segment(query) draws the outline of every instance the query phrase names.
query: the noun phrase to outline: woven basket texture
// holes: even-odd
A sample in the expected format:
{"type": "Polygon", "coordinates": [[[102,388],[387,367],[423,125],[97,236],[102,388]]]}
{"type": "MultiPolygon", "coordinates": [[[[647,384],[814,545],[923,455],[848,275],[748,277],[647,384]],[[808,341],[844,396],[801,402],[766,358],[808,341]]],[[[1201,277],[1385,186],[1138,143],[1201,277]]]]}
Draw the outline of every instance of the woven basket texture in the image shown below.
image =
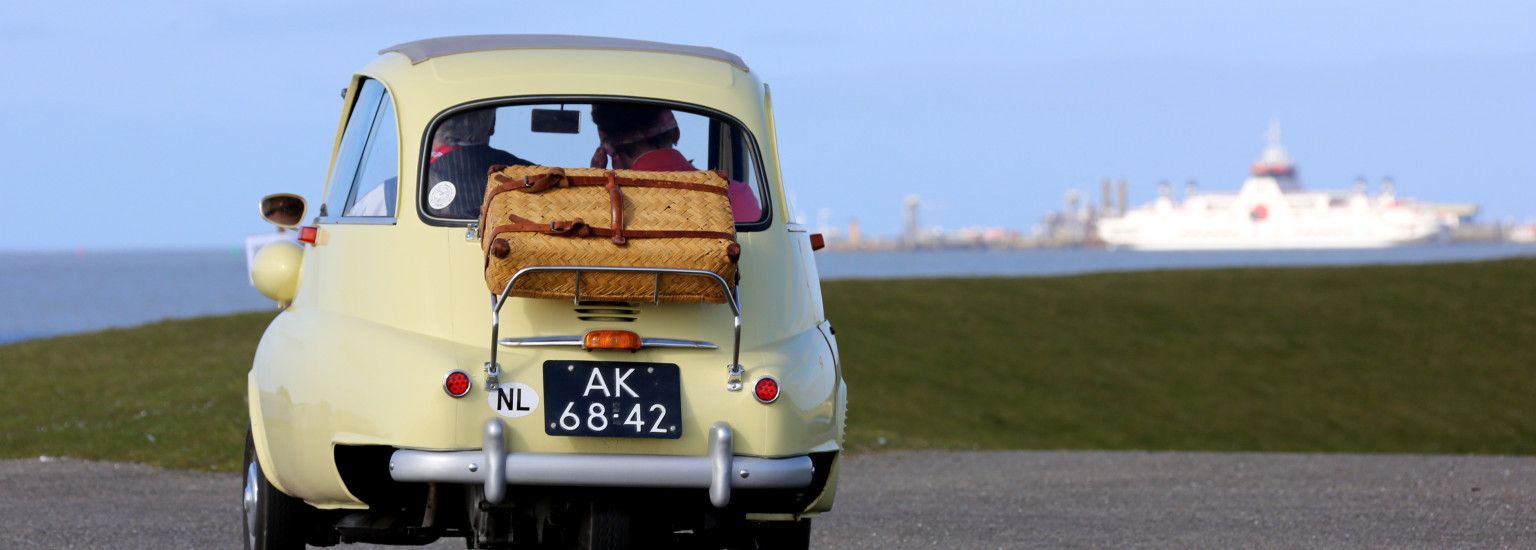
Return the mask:
{"type": "MultiPolygon", "coordinates": [[[[507,240],[512,251],[503,260],[487,254],[485,276],[489,290],[499,294],[513,274],[527,266],[611,266],[703,269],[717,273],[728,282],[735,282],[736,266],[726,253],[735,240],[720,238],[631,238],[621,247],[606,237],[569,237],[530,232],[491,233],[497,225],[509,223],[511,214],[542,224],[579,218],[592,226],[612,228],[610,193],[602,187],[552,188],[536,194],[513,190],[486,196],[482,209],[487,213],[480,242],[484,253],[496,238],[507,240]]],[[[674,230],[709,231],[734,234],[734,218],[726,195],[691,190],[626,187],[623,182],[639,180],[687,182],[725,189],[728,183],[714,172],[664,172],[614,170],[622,186],[624,230],[674,230]]],[[[727,294],[712,278],[662,274],[659,283],[655,274],[590,272],[579,275],[582,301],[644,301],[725,303],[727,294]]],[[[573,299],[577,289],[577,275],[569,273],[534,273],[521,278],[510,294],[519,297],[573,299]]],[[[549,172],[549,167],[512,166],[490,175],[487,189],[500,185],[497,175],[515,181],[549,172]]],[[[564,169],[566,175],[602,177],[609,171],[601,169],[564,169]]]]}

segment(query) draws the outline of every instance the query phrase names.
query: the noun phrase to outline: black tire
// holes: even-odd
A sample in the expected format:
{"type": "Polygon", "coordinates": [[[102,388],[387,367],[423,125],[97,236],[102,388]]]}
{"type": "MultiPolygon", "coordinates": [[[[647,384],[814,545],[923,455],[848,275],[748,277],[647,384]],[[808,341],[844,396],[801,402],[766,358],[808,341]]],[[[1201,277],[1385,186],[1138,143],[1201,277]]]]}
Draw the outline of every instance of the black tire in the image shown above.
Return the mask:
{"type": "Polygon", "coordinates": [[[248,428],[245,446],[245,481],[242,500],[242,527],[246,550],[303,550],[305,546],[306,523],[308,508],[301,500],[289,496],[279,491],[269,483],[256,457],[252,435],[248,428]]]}
{"type": "Polygon", "coordinates": [[[628,509],[606,502],[594,501],[584,516],[579,528],[576,547],[580,550],[628,550],[632,545],[631,529],[632,515],[628,509]]]}
{"type": "Polygon", "coordinates": [[[808,550],[810,545],[811,520],[803,519],[792,522],[766,522],[756,523],[751,530],[753,542],[756,550],[808,550]]]}

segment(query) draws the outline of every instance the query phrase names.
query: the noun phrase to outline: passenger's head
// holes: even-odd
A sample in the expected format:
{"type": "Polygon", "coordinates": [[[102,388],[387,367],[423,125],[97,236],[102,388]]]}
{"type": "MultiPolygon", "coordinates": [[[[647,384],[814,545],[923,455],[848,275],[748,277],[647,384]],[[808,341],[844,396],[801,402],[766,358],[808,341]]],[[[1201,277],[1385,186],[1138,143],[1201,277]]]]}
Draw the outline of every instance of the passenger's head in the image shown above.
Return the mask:
{"type": "Polygon", "coordinates": [[[457,113],[442,122],[438,126],[433,139],[434,145],[480,145],[487,144],[494,131],[496,116],[494,107],[457,113]]]}
{"type": "Polygon", "coordinates": [[[610,154],[632,155],[638,152],[672,147],[680,140],[680,132],[672,110],[651,106],[628,104],[597,104],[592,107],[591,115],[604,147],[610,150],[610,154]]]}

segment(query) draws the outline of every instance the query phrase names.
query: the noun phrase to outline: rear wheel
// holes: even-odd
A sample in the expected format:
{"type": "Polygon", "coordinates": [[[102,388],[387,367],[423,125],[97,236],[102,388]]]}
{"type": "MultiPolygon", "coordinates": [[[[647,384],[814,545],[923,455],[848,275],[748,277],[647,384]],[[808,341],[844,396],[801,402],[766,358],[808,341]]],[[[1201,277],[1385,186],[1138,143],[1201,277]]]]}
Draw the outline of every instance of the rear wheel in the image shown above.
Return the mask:
{"type": "Polygon", "coordinates": [[[245,477],[242,506],[244,514],[243,528],[246,550],[284,550],[305,548],[305,506],[303,502],[279,491],[269,483],[256,457],[252,435],[248,429],[245,448],[245,477]]]}

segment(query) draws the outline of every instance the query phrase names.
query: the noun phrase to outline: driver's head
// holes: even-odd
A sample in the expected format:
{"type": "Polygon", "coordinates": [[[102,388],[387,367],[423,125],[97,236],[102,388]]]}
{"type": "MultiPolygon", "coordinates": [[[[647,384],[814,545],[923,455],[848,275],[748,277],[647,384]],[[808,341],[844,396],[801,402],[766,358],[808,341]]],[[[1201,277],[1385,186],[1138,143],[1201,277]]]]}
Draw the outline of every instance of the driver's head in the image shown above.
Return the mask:
{"type": "Polygon", "coordinates": [[[609,149],[611,154],[639,147],[647,150],[672,147],[680,140],[680,133],[676,120],[671,110],[653,106],[630,104],[597,104],[592,107],[591,116],[598,130],[603,146],[609,149]]]}
{"type": "Polygon", "coordinates": [[[496,117],[494,107],[460,113],[453,116],[439,124],[433,139],[434,145],[448,145],[459,146],[488,144],[490,138],[494,131],[496,117]]]}

